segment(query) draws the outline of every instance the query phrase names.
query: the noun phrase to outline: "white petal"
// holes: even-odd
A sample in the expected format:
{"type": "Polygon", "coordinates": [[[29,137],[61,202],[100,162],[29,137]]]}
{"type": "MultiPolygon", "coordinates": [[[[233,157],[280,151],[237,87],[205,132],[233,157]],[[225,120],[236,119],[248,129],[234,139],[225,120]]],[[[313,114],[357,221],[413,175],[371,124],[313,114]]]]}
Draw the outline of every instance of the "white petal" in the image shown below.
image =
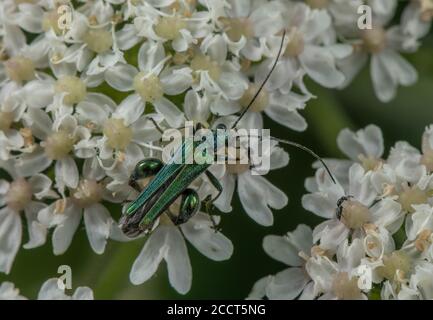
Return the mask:
{"type": "Polygon", "coordinates": [[[291,300],[297,298],[303,290],[306,285],[310,280],[308,276],[303,268],[289,268],[285,270],[276,274],[270,282],[267,288],[266,292],[269,299],[276,300],[274,299],[283,300],[291,300]]]}
{"type": "Polygon", "coordinates": [[[218,84],[226,97],[232,100],[237,100],[241,98],[248,87],[248,83],[242,75],[241,73],[235,72],[222,72],[220,77],[218,80],[218,84]]]}
{"type": "Polygon", "coordinates": [[[23,247],[27,249],[35,248],[45,244],[46,240],[47,232],[47,228],[38,221],[37,219],[39,211],[46,207],[46,205],[42,203],[36,202],[32,202],[29,207],[29,208],[25,210],[29,235],[29,240],[23,247]]]}
{"type": "Polygon", "coordinates": [[[184,121],[184,116],[183,114],[174,103],[167,99],[163,97],[153,103],[155,108],[158,112],[159,113],[164,116],[164,117],[167,122],[171,127],[176,128],[180,127],[181,125],[184,121]]]}
{"type": "Polygon", "coordinates": [[[7,208],[0,209],[0,271],[9,274],[16,255],[20,246],[22,237],[22,225],[20,216],[16,213],[6,207],[7,208]]]}
{"type": "MultiPolygon", "coordinates": [[[[299,249],[292,244],[287,237],[282,236],[268,235],[263,240],[263,246],[264,250],[268,255],[274,259],[284,263],[289,266],[298,266],[302,265],[303,261],[299,256],[299,249]]],[[[308,254],[310,252],[305,252],[308,254]]]]}
{"type": "Polygon", "coordinates": [[[113,114],[113,117],[122,119],[125,121],[125,125],[129,125],[133,123],[143,114],[144,110],[144,105],[141,99],[136,93],[125,98],[117,108],[113,114]]]}
{"type": "Polygon", "coordinates": [[[134,262],[130,274],[130,280],[133,284],[138,285],[143,283],[149,279],[156,271],[160,263],[166,254],[168,250],[167,239],[167,235],[170,230],[166,227],[158,227],[153,232],[147,240],[142,250],[139,255],[134,262]]]}
{"type": "Polygon", "coordinates": [[[342,130],[339,134],[337,138],[337,143],[340,149],[350,158],[355,161],[359,161],[359,156],[363,155],[367,157],[371,157],[378,158],[382,156],[384,149],[384,144],[383,139],[382,132],[380,128],[374,125],[368,125],[364,130],[360,130],[355,133],[346,128],[342,130]]]}
{"type": "Polygon", "coordinates": [[[41,172],[48,168],[52,162],[51,160],[47,158],[42,148],[38,148],[38,149],[31,153],[22,155],[21,157],[17,159],[16,164],[15,162],[16,169],[22,177],[32,176],[41,172]]]}
{"type": "Polygon", "coordinates": [[[326,218],[331,218],[335,216],[336,204],[333,200],[328,198],[327,195],[323,195],[318,193],[314,194],[307,194],[302,197],[302,206],[307,210],[321,217],[326,218]]]}
{"type": "Polygon", "coordinates": [[[278,123],[296,131],[302,131],[306,130],[307,126],[306,120],[296,111],[292,111],[279,105],[271,105],[265,109],[265,113],[272,119],[278,123]]]}
{"type": "Polygon", "coordinates": [[[142,71],[146,74],[152,71],[165,57],[165,52],[164,48],[160,42],[145,41],[139,50],[138,57],[138,62],[140,71],[142,71]]]}
{"type": "Polygon", "coordinates": [[[220,232],[216,232],[212,227],[212,223],[207,214],[199,213],[187,222],[181,226],[181,228],[186,239],[194,245],[202,254],[211,259],[217,261],[221,261],[229,259],[233,252],[233,246],[231,241],[220,232]]]}
{"type": "Polygon", "coordinates": [[[130,49],[138,43],[140,39],[137,35],[137,31],[134,25],[132,24],[126,24],[122,29],[116,32],[115,36],[119,49],[124,50],[128,50],[130,49]]]}
{"type": "Polygon", "coordinates": [[[393,78],[380,55],[373,55],[371,59],[370,71],[375,92],[378,98],[383,102],[388,102],[394,98],[396,94],[396,90],[397,84],[395,83],[393,78]]]}
{"type": "Polygon", "coordinates": [[[253,176],[248,172],[247,172],[239,176],[238,181],[238,192],[242,205],[249,216],[258,223],[265,226],[269,226],[273,224],[273,217],[272,212],[269,207],[276,209],[281,209],[287,205],[288,199],[284,193],[261,176],[253,176]]]}
{"type": "Polygon", "coordinates": [[[231,206],[233,195],[235,188],[235,178],[233,175],[227,174],[223,176],[223,177],[220,181],[221,184],[223,188],[223,190],[219,197],[214,203],[217,207],[217,208],[223,212],[229,212],[232,210],[232,206],[231,206]]]}
{"type": "Polygon", "coordinates": [[[55,166],[56,180],[56,184],[59,186],[65,185],[71,188],[75,188],[78,186],[79,178],[79,174],[77,166],[73,158],[69,156],[65,158],[57,161],[55,166]]]}
{"type": "Polygon", "coordinates": [[[120,91],[125,92],[133,90],[133,81],[138,72],[136,68],[130,65],[119,63],[105,71],[105,79],[108,84],[115,89],[120,91]]]}
{"type": "Polygon", "coordinates": [[[44,196],[47,195],[51,187],[52,183],[51,179],[46,176],[47,175],[41,174],[37,174],[29,179],[28,181],[30,184],[32,188],[32,192],[36,197],[36,198],[40,199],[44,196]]]}
{"type": "Polygon", "coordinates": [[[87,287],[78,287],[72,297],[73,300],[94,300],[93,290],[87,287]]]}
{"type": "Polygon", "coordinates": [[[172,68],[164,70],[160,75],[160,78],[164,93],[171,95],[177,95],[182,93],[190,87],[193,81],[190,68],[180,68],[182,69],[177,68],[175,69],[172,68]]]}
{"type": "Polygon", "coordinates": [[[48,115],[48,113],[40,109],[38,109],[32,108],[28,110],[28,114],[32,122],[31,125],[32,133],[38,138],[42,140],[43,140],[52,132],[53,124],[53,123],[51,119],[48,115]]]}
{"type": "Polygon", "coordinates": [[[38,294],[38,300],[68,300],[69,298],[64,292],[64,291],[59,288],[59,283],[57,278],[52,278],[48,280],[42,285],[42,286],[38,294]]]}
{"type": "Polygon", "coordinates": [[[265,276],[257,281],[254,285],[247,298],[245,299],[250,300],[259,300],[263,299],[266,295],[266,289],[272,278],[272,276],[265,276]]]}
{"type": "Polygon", "coordinates": [[[189,90],[185,96],[184,109],[186,117],[190,120],[197,122],[205,122],[208,118],[210,114],[209,105],[203,101],[195,90],[189,90]]]}
{"type": "Polygon", "coordinates": [[[345,78],[341,72],[337,70],[335,63],[335,59],[332,53],[322,47],[312,46],[307,46],[304,51],[299,58],[308,75],[315,81],[321,85],[328,88],[334,88],[340,86],[344,82],[345,78]]]}
{"type": "Polygon", "coordinates": [[[58,226],[55,229],[52,236],[53,247],[53,251],[55,255],[60,255],[64,253],[69,247],[72,241],[72,239],[80,223],[82,214],[81,210],[76,207],[72,205],[68,206],[62,214],[66,216],[64,221],[58,226]]]}
{"type": "Polygon", "coordinates": [[[54,87],[51,81],[46,81],[36,80],[28,82],[25,86],[23,94],[25,98],[27,105],[31,108],[44,108],[51,104],[53,100],[54,93],[54,87]]]}
{"type": "Polygon", "coordinates": [[[167,235],[167,240],[168,250],[166,253],[165,259],[167,263],[168,274],[170,283],[178,292],[182,294],[186,294],[190,290],[192,281],[192,268],[190,262],[186,245],[181,233],[178,228],[174,227],[169,227],[171,229],[167,235]]]}
{"type": "Polygon", "coordinates": [[[111,217],[107,209],[101,204],[98,203],[84,209],[84,221],[86,228],[86,232],[91,246],[95,253],[100,254],[104,252],[107,240],[109,236],[111,227],[112,221],[111,217]]]}

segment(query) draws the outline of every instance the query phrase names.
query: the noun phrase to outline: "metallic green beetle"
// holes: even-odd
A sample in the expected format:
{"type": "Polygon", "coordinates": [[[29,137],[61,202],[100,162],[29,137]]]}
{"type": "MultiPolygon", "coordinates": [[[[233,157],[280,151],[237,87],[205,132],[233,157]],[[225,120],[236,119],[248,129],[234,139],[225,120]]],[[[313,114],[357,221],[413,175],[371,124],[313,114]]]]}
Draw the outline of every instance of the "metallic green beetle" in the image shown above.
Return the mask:
{"type": "MultiPolygon", "coordinates": [[[[180,161],[184,155],[195,150],[204,141],[185,141],[176,151],[171,159],[164,165],[161,160],[153,158],[142,160],[136,166],[130,178],[129,184],[141,194],[127,207],[119,222],[121,229],[127,236],[132,237],[151,230],[154,223],[165,211],[175,225],[183,224],[199,210],[201,202],[197,193],[194,189],[188,188],[192,182],[204,173],[218,192],[217,196],[206,202],[211,205],[220,195],[223,189],[217,178],[208,170],[211,164],[206,161],[202,164],[194,163],[190,164],[180,161]],[[167,209],[181,196],[179,213],[175,216],[167,209]],[[144,189],[140,190],[137,180],[146,178],[155,176],[144,189]]],[[[282,51],[285,33],[284,31],[277,57],[270,71],[247,107],[241,113],[231,128],[235,129],[239,122],[252,105],[275,68],[282,51]]],[[[216,145],[224,145],[229,138],[230,133],[224,125],[220,125],[213,131],[215,146],[208,146],[214,151],[216,145]],[[222,130],[224,134],[220,135],[222,130]]],[[[273,138],[279,142],[298,147],[310,153],[321,161],[331,176],[330,172],[320,157],[306,147],[289,141],[273,138]]],[[[208,154],[204,156],[214,158],[216,154],[208,154]]]]}

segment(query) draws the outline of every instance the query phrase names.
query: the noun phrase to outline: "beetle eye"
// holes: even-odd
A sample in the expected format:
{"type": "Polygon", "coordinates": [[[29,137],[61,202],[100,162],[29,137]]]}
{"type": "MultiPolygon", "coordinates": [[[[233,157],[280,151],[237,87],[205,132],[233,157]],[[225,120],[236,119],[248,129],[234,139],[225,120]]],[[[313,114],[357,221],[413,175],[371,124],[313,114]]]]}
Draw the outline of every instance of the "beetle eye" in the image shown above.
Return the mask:
{"type": "Polygon", "coordinates": [[[221,123],[217,125],[217,129],[222,130],[226,130],[226,128],[227,128],[225,124],[221,123]]]}

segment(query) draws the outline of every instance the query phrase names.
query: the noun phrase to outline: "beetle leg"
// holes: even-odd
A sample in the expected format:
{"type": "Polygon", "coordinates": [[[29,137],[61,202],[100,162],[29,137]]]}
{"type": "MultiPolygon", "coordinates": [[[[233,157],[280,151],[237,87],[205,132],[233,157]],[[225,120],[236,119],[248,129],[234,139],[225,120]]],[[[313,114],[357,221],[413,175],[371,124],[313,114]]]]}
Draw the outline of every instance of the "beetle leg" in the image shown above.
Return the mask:
{"type": "Polygon", "coordinates": [[[173,214],[168,214],[169,217],[175,225],[179,225],[187,222],[190,218],[196,214],[200,207],[200,200],[198,195],[196,191],[192,189],[186,188],[181,195],[181,202],[178,216],[174,216],[173,214]]]}
{"type": "Polygon", "coordinates": [[[219,197],[222,194],[223,188],[222,186],[216,177],[208,170],[206,170],[205,173],[211,183],[215,188],[218,192],[218,194],[212,200],[211,196],[208,196],[203,202],[205,206],[205,210],[206,212],[209,216],[212,222],[215,232],[219,231],[218,225],[210,212],[213,204],[219,197]]]}
{"type": "Polygon", "coordinates": [[[148,158],[138,162],[129,179],[129,185],[133,188],[139,192],[141,192],[141,189],[138,183],[138,180],[146,178],[154,175],[158,173],[163,166],[163,164],[161,160],[154,158],[148,158]]]}
{"type": "Polygon", "coordinates": [[[220,183],[213,173],[212,173],[208,170],[206,170],[205,173],[207,177],[211,183],[215,188],[218,192],[218,194],[213,199],[209,200],[210,204],[211,204],[217,200],[222,193],[223,189],[222,185],[220,183]]]}

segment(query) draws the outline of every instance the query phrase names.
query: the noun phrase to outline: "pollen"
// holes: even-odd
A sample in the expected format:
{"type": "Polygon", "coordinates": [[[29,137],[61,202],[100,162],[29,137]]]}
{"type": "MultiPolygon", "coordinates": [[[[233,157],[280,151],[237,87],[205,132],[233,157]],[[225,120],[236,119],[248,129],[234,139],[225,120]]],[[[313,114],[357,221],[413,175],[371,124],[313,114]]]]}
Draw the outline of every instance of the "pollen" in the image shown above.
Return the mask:
{"type": "Polygon", "coordinates": [[[161,17],[158,21],[154,28],[155,33],[160,37],[168,40],[172,40],[176,39],[179,35],[180,34],[180,30],[185,29],[187,25],[186,23],[181,17],[177,16],[169,16],[167,17],[161,17]]]}
{"type": "Polygon", "coordinates": [[[332,290],[335,295],[340,299],[345,300],[353,300],[361,298],[361,291],[358,286],[358,278],[354,277],[349,278],[348,272],[339,272],[335,277],[332,284],[332,290]]]}
{"type": "MultiPolygon", "coordinates": [[[[254,102],[251,106],[249,110],[253,111],[254,112],[260,112],[264,110],[268,107],[269,103],[269,94],[268,92],[264,87],[256,98],[254,102]]],[[[239,101],[239,104],[245,109],[252,100],[258,91],[259,90],[259,86],[255,84],[251,84],[245,92],[239,101]]]]}
{"type": "Polygon", "coordinates": [[[202,54],[198,54],[192,59],[190,65],[192,70],[197,71],[208,71],[209,76],[212,80],[216,81],[220,78],[221,74],[221,70],[218,64],[214,61],[208,56],[202,54]]]}
{"type": "Polygon", "coordinates": [[[363,42],[364,46],[364,49],[368,52],[373,54],[381,52],[385,47],[386,45],[386,34],[385,30],[381,27],[376,26],[372,29],[367,29],[363,30],[362,35],[363,42]]]}
{"type": "Polygon", "coordinates": [[[354,200],[345,200],[342,205],[342,213],[341,220],[348,228],[355,229],[361,228],[364,224],[368,222],[370,218],[370,213],[368,208],[359,202],[354,200]]]}
{"type": "Polygon", "coordinates": [[[254,30],[253,25],[248,18],[222,18],[221,21],[225,27],[225,31],[227,35],[231,41],[238,42],[242,37],[242,36],[248,39],[252,38],[254,35],[254,30]]]}
{"type": "Polygon", "coordinates": [[[67,202],[66,201],[65,199],[60,199],[55,202],[55,206],[54,213],[57,214],[61,214],[65,211],[67,202]]]}
{"type": "Polygon", "coordinates": [[[113,40],[111,32],[107,30],[103,29],[91,29],[84,35],[83,39],[84,41],[87,45],[90,50],[96,53],[103,53],[107,51],[111,48],[113,44],[113,40]]]}
{"type": "Polygon", "coordinates": [[[126,126],[124,120],[122,119],[111,118],[106,121],[103,128],[103,133],[107,138],[107,142],[110,147],[114,149],[120,150],[124,150],[128,146],[132,139],[133,133],[132,129],[126,126]]]}
{"type": "Polygon", "coordinates": [[[363,167],[366,171],[374,171],[378,170],[382,167],[383,161],[383,160],[368,156],[367,157],[362,154],[361,153],[358,157],[363,167]]]}
{"type": "Polygon", "coordinates": [[[415,247],[419,252],[423,252],[428,248],[429,248],[431,244],[431,240],[432,230],[426,229],[422,230],[415,241],[415,247]]]}
{"type": "Polygon", "coordinates": [[[86,85],[81,79],[75,76],[66,76],[59,79],[55,85],[55,91],[58,93],[66,93],[63,102],[66,104],[70,105],[78,103],[84,100],[87,94],[87,90],[86,85]]]}
{"type": "Polygon", "coordinates": [[[305,46],[304,39],[304,37],[301,31],[300,31],[295,27],[290,30],[290,31],[288,35],[288,41],[283,55],[287,57],[296,57],[300,55],[304,50],[305,46]]]}
{"type": "Polygon", "coordinates": [[[431,0],[414,0],[419,2],[421,14],[421,20],[425,22],[431,22],[431,21],[433,17],[433,1],[431,0]]]}
{"type": "Polygon", "coordinates": [[[0,110],[0,131],[7,131],[10,129],[14,119],[14,114],[11,112],[1,112],[0,110]]]}
{"type": "Polygon", "coordinates": [[[95,203],[99,203],[101,201],[103,188],[101,184],[94,180],[83,179],[79,183],[78,187],[71,191],[72,201],[76,204],[81,207],[87,207],[95,203]]]}
{"type": "Polygon", "coordinates": [[[379,267],[378,270],[379,275],[389,280],[393,280],[397,277],[402,277],[410,271],[411,263],[410,259],[407,254],[402,251],[395,251],[390,255],[384,256],[383,261],[383,266],[379,267]]]}
{"type": "Polygon", "coordinates": [[[27,127],[23,127],[25,128],[21,128],[19,131],[24,140],[24,144],[26,147],[30,147],[30,146],[34,145],[34,139],[33,134],[31,129],[27,127]]]}
{"type": "Polygon", "coordinates": [[[411,205],[426,203],[428,200],[428,196],[426,192],[426,191],[420,189],[416,186],[410,187],[406,185],[403,186],[403,191],[399,194],[398,201],[402,206],[403,210],[404,210],[409,213],[413,213],[415,209],[411,205]]]}
{"type": "Polygon", "coordinates": [[[52,10],[45,13],[42,22],[42,27],[44,31],[48,31],[52,29],[57,35],[61,34],[62,30],[59,27],[58,20],[59,22],[60,16],[57,11],[58,10],[52,10]]]}
{"type": "Polygon", "coordinates": [[[23,81],[27,81],[31,80],[35,78],[35,69],[33,61],[29,59],[22,56],[16,56],[4,62],[5,68],[6,68],[6,72],[8,76],[11,80],[19,83],[23,81]]]}
{"type": "Polygon", "coordinates": [[[45,149],[45,153],[47,157],[53,160],[59,160],[65,158],[73,148],[74,144],[74,140],[72,136],[65,131],[61,130],[53,133],[41,144],[45,149]]]}
{"type": "Polygon", "coordinates": [[[144,72],[139,72],[135,77],[133,81],[133,85],[135,90],[141,97],[145,101],[153,102],[158,100],[163,97],[163,90],[160,78],[153,74],[145,78],[144,72]]]}
{"type": "Polygon", "coordinates": [[[17,212],[21,211],[31,202],[32,196],[32,188],[30,184],[23,178],[19,178],[11,183],[8,191],[5,198],[7,206],[11,209],[17,212]]]}

